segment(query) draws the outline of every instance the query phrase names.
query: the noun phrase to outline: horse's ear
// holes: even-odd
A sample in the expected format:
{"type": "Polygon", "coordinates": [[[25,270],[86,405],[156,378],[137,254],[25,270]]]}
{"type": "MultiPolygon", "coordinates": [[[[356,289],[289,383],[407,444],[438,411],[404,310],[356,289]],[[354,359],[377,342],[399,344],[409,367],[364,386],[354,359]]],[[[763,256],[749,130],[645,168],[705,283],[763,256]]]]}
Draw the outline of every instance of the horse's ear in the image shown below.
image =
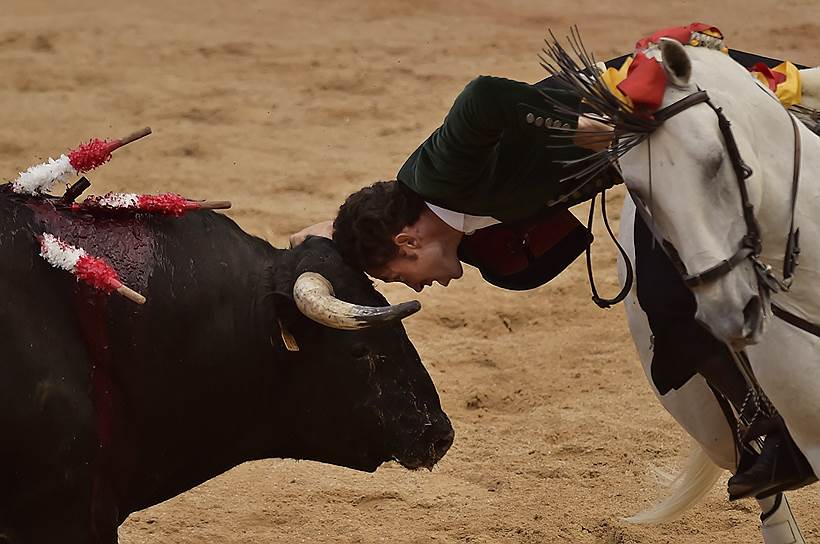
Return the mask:
{"type": "Polygon", "coordinates": [[[800,70],[800,80],[802,88],[802,94],[801,105],[814,109],[820,110],[820,67],[805,69],[800,70]]]}
{"type": "Polygon", "coordinates": [[[684,87],[688,85],[692,70],[691,61],[682,44],[675,39],[667,38],[661,38],[659,46],[662,53],[662,64],[672,84],[678,87],[684,87]]]}

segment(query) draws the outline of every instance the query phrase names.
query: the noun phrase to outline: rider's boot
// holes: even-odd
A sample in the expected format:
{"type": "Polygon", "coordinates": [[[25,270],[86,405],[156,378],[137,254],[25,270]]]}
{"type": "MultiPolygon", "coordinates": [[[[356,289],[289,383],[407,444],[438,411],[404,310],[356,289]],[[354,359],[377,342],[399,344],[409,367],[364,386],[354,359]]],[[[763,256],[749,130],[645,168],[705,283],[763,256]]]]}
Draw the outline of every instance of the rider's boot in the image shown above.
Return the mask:
{"type": "MultiPolygon", "coordinates": [[[[729,481],[728,488],[730,500],[753,496],[763,498],[774,495],[780,492],[800,488],[817,480],[805,457],[793,441],[779,415],[768,419],[756,422],[741,440],[742,444],[746,444],[755,438],[766,435],[762,450],[759,455],[747,449],[743,448],[736,473],[729,481]]],[[[745,405],[747,385],[727,350],[724,353],[704,358],[698,366],[698,371],[710,385],[722,393],[739,413],[754,407],[745,405]]]]}
{"type": "Polygon", "coordinates": [[[753,496],[761,499],[775,495],[781,492],[800,488],[818,480],[805,457],[796,445],[779,417],[775,421],[773,427],[767,434],[760,453],[747,469],[741,462],[736,473],[728,482],[729,499],[733,500],[753,496]]]}

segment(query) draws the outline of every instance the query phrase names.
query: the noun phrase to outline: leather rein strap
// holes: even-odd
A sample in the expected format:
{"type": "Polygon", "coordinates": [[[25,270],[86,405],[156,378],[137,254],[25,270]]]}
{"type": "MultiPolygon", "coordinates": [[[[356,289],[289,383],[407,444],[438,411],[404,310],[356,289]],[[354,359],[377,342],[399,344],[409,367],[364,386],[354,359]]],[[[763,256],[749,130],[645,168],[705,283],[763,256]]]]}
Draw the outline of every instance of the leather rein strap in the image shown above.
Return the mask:
{"type": "Polygon", "coordinates": [[[820,326],[810,322],[796,315],[789,312],[774,304],[772,304],[772,313],[778,318],[817,337],[820,337],[820,326]]]}
{"type": "Polygon", "coordinates": [[[791,206],[790,223],[786,251],[784,256],[783,275],[783,282],[787,289],[790,287],[795,269],[799,262],[799,230],[794,227],[801,159],[801,141],[799,131],[799,126],[792,115],[788,114],[790,120],[792,124],[794,136],[794,158],[793,177],[791,199],[791,206]]]}
{"type": "MultiPolygon", "coordinates": [[[[601,211],[604,224],[610,237],[615,244],[623,260],[626,276],[622,288],[614,297],[607,299],[600,296],[595,283],[592,269],[591,250],[591,244],[586,247],[586,263],[590,287],[592,292],[592,300],[599,308],[607,309],[614,305],[619,303],[625,299],[631,289],[634,279],[634,273],[632,264],[626,252],[614,234],[611,228],[606,211],[606,189],[601,192],[601,211]]],[[[592,235],[592,229],[595,206],[596,194],[591,198],[587,228],[592,235]]]]}

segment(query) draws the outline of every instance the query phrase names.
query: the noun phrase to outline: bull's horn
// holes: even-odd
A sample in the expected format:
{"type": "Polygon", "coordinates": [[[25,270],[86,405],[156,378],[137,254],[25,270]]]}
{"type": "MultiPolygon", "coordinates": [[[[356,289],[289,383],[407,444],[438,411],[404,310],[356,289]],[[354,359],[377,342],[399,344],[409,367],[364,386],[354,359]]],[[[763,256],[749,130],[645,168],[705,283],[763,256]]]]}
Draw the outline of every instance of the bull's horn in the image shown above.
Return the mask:
{"type": "Polygon", "coordinates": [[[321,324],[332,328],[346,330],[355,330],[389,322],[407,317],[418,311],[421,307],[420,303],[415,300],[382,307],[375,307],[358,305],[340,300],[334,296],[331,283],[320,274],[313,272],[305,272],[298,277],[294,285],[293,292],[295,303],[303,315],[321,324]]]}

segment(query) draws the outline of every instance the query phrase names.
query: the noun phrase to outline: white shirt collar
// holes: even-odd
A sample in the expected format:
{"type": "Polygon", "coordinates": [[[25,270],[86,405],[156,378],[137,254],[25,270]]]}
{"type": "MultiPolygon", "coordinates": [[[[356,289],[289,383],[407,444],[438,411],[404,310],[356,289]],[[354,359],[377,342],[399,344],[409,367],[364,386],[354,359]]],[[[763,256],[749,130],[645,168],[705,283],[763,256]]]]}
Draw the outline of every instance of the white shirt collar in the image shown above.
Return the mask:
{"type": "Polygon", "coordinates": [[[443,221],[454,229],[469,235],[479,229],[500,223],[500,221],[492,217],[471,215],[452,211],[426,202],[427,207],[443,221]]]}

